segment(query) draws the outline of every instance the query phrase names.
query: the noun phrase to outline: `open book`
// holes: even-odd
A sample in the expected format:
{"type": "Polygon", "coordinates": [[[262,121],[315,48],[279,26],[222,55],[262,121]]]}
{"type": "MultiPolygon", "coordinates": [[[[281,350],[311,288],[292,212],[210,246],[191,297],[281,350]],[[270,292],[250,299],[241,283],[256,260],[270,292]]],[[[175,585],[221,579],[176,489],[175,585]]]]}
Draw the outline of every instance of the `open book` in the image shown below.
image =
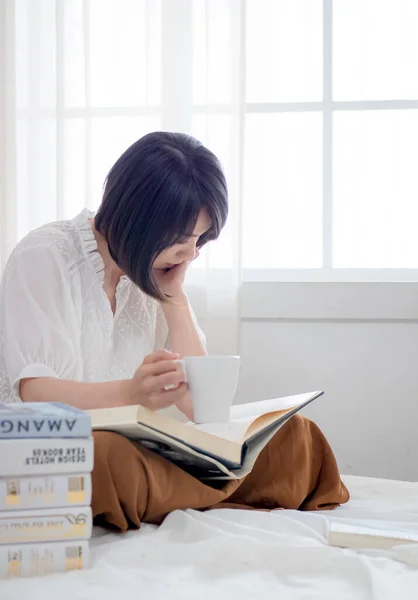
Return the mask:
{"type": "Polygon", "coordinates": [[[240,479],[250,472],[259,454],[283,424],[302,408],[323,394],[323,391],[234,406],[231,409],[231,417],[228,423],[197,424],[190,422],[185,423],[167,416],[160,412],[153,412],[141,406],[130,406],[105,409],[97,409],[89,411],[92,419],[93,430],[107,430],[117,432],[151,449],[200,479],[240,479]]]}

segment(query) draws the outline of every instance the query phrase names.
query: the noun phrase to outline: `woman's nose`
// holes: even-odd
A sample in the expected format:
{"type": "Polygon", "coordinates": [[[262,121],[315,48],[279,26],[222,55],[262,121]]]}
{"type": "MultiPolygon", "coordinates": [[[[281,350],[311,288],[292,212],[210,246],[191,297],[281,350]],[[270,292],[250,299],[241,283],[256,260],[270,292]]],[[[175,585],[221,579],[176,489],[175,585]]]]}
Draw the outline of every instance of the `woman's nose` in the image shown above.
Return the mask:
{"type": "Polygon", "coordinates": [[[183,260],[187,261],[191,261],[195,258],[197,254],[197,250],[195,242],[193,241],[192,243],[188,244],[188,246],[184,248],[182,252],[182,256],[183,260]]]}

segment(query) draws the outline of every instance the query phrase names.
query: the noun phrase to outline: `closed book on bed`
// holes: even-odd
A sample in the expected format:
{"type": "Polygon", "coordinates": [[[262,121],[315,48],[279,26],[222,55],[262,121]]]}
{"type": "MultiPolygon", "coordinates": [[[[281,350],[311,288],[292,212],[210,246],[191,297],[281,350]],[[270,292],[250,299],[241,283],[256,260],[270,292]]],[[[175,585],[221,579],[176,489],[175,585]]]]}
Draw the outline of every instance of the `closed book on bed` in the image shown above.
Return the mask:
{"type": "Polygon", "coordinates": [[[0,544],[10,544],[34,542],[45,542],[69,540],[86,540],[91,537],[92,529],[92,512],[90,507],[84,507],[44,509],[0,512],[0,544]]]}
{"type": "Polygon", "coordinates": [[[92,492],[91,479],[90,473],[76,473],[74,474],[66,474],[35,476],[0,478],[0,511],[6,511],[39,508],[48,508],[57,507],[90,505],[92,492]]]}
{"type": "Polygon", "coordinates": [[[231,410],[231,418],[229,423],[220,423],[196,424],[191,422],[185,423],[170,417],[160,412],[153,412],[141,406],[131,406],[91,410],[93,430],[104,430],[115,431],[143,445],[168,459],[199,479],[239,479],[247,475],[252,469],[259,454],[274,435],[293,415],[324,393],[322,391],[234,406],[231,410]]]}
{"type": "Polygon", "coordinates": [[[328,535],[328,541],[329,545],[343,548],[354,549],[372,549],[389,550],[398,545],[413,544],[418,544],[418,529],[402,529],[395,523],[387,522],[368,524],[362,524],[340,523],[336,522],[330,524],[328,535]]]}
{"type": "Polygon", "coordinates": [[[62,403],[36,403],[12,403],[0,404],[0,440],[22,438],[36,438],[89,437],[91,433],[91,419],[89,413],[62,403]]]}
{"type": "Polygon", "coordinates": [[[67,541],[65,542],[39,543],[31,544],[9,545],[0,546],[0,579],[10,579],[24,577],[38,576],[61,572],[84,569],[89,567],[90,563],[90,553],[88,541],[67,541]]]}
{"type": "Polygon", "coordinates": [[[87,472],[91,472],[93,467],[93,438],[23,438],[18,440],[14,439],[0,440],[0,477],[5,478],[11,476],[34,476],[48,474],[61,474],[87,472]]]}

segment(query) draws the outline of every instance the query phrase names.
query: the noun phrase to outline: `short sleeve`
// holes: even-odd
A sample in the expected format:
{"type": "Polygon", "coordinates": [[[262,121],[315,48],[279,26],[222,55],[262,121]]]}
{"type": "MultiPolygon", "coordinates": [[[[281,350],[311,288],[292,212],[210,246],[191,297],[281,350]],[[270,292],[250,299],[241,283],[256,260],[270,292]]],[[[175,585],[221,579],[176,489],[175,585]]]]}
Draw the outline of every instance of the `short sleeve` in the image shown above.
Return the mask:
{"type": "Polygon", "coordinates": [[[11,257],[4,276],[1,291],[0,316],[1,343],[3,358],[10,384],[18,398],[19,381],[24,378],[43,377],[52,377],[66,379],[78,378],[77,367],[77,349],[79,345],[79,331],[72,296],[68,270],[64,258],[56,251],[49,248],[39,247],[18,251],[11,257]]]}

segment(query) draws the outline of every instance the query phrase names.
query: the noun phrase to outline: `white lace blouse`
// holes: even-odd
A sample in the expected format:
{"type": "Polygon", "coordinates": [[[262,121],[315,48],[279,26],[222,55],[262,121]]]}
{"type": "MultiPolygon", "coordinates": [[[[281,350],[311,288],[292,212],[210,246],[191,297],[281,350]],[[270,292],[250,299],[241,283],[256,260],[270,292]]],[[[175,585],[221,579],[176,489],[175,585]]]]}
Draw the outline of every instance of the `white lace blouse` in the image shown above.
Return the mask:
{"type": "Polygon", "coordinates": [[[0,402],[19,401],[18,386],[20,379],[43,376],[92,382],[116,380],[131,377],[146,355],[166,345],[168,330],[163,312],[158,302],[144,294],[125,276],[121,278],[116,291],[116,314],[112,313],[109,301],[103,289],[104,267],[89,221],[92,214],[85,210],[72,220],[48,224],[28,234],[12,253],[5,270],[0,293],[0,402]]]}

